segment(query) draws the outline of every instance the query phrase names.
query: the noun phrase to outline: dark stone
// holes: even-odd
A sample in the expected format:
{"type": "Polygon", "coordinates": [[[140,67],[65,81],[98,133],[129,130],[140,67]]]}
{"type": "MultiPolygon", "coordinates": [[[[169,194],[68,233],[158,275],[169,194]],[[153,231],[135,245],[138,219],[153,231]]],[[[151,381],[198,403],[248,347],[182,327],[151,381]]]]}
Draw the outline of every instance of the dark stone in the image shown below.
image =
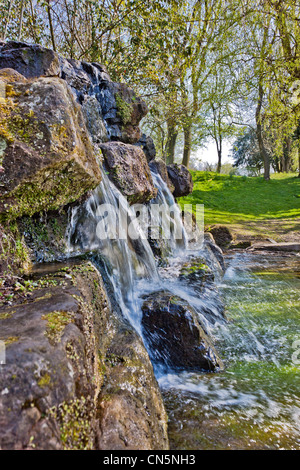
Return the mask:
{"type": "Polygon", "coordinates": [[[106,167],[109,172],[109,176],[114,183],[123,195],[127,197],[130,204],[141,203],[145,203],[156,196],[157,191],[153,184],[152,178],[145,155],[139,147],[119,142],[110,142],[105,144],[100,145],[104,158],[106,167]]]}
{"type": "Polygon", "coordinates": [[[22,304],[17,301],[10,306],[0,308],[0,340],[6,342],[6,365],[0,365],[0,449],[5,450],[151,450],[168,450],[167,417],[149,357],[141,340],[128,324],[112,310],[101,276],[96,268],[89,262],[74,262],[66,265],[39,266],[30,279],[32,288],[22,304]]]}
{"type": "Polygon", "coordinates": [[[151,160],[149,163],[150,170],[154,172],[155,173],[159,174],[162,179],[167,185],[172,194],[173,193],[175,188],[170,179],[168,175],[167,165],[166,164],[163,160],[159,159],[155,160],[151,160]]]}
{"type": "Polygon", "coordinates": [[[192,177],[190,173],[184,165],[172,164],[167,166],[168,174],[171,181],[175,188],[173,193],[174,197],[181,197],[186,196],[193,191],[193,182],[192,177]]]}
{"type": "Polygon", "coordinates": [[[209,233],[211,233],[214,239],[216,244],[222,249],[227,249],[230,245],[233,240],[233,236],[227,226],[211,226],[209,229],[209,233]]]}
{"type": "Polygon", "coordinates": [[[166,291],[160,291],[152,294],[146,297],[142,307],[143,315],[142,322],[143,334],[147,343],[150,356],[156,366],[160,366],[167,370],[208,371],[216,371],[223,367],[215,349],[210,340],[199,323],[195,310],[191,307],[187,301],[166,291]]]}
{"type": "Polygon", "coordinates": [[[29,45],[25,43],[14,41],[9,41],[0,48],[0,69],[5,68],[12,68],[27,78],[34,78],[44,76],[48,77],[59,76],[60,74],[59,56],[53,51],[38,45],[29,45]]]}
{"type": "Polygon", "coordinates": [[[143,150],[146,156],[148,162],[155,159],[157,153],[156,150],[154,142],[152,138],[143,134],[140,139],[137,143],[136,145],[140,146],[143,150]]]}

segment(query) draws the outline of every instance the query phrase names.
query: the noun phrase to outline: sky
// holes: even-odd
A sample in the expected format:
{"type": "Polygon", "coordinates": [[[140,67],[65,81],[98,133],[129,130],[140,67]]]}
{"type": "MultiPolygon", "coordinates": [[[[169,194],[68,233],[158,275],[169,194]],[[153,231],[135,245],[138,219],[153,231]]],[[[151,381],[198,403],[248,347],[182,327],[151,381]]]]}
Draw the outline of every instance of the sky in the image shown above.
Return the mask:
{"type": "MultiPolygon", "coordinates": [[[[212,143],[207,144],[206,148],[199,149],[196,154],[198,158],[204,162],[207,162],[211,164],[217,164],[218,159],[216,147],[216,144],[212,142],[212,143]]],[[[229,157],[230,150],[232,147],[232,143],[224,143],[223,150],[223,162],[221,163],[233,163],[233,159],[229,157]]]]}

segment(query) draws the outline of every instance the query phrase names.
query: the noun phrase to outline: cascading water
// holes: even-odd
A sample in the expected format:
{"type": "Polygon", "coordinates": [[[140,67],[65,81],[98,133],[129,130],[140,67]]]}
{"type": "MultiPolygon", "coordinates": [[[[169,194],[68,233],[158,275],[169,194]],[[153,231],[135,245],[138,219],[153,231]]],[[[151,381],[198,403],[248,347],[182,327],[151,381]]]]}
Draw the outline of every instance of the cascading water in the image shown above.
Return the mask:
{"type": "MultiPolygon", "coordinates": [[[[148,293],[165,289],[187,300],[198,312],[201,323],[207,331],[211,328],[217,318],[222,321],[222,309],[215,289],[208,288],[202,293],[201,300],[193,289],[178,280],[178,273],[183,264],[192,257],[199,256],[209,258],[209,250],[202,247],[202,243],[192,250],[188,250],[188,237],[182,221],[181,212],[166,184],[157,173],[152,173],[153,180],[158,190],[158,195],[148,206],[148,214],[152,216],[151,225],[154,232],[159,226],[159,236],[166,247],[168,262],[166,266],[159,268],[147,238],[149,228],[141,227],[136,218],[136,214],[102,169],[102,182],[83,206],[71,209],[70,222],[67,234],[70,257],[84,253],[90,253],[97,264],[102,266],[112,288],[116,299],[124,315],[141,335],[141,298],[148,293]],[[131,227],[133,237],[128,237],[128,227],[131,227]],[[152,210],[155,205],[160,207],[160,211],[152,210]],[[108,236],[102,237],[103,232],[108,236]]],[[[210,254],[210,260],[214,259],[214,255],[210,254]]]]}
{"type": "Polygon", "coordinates": [[[156,371],[170,418],[170,435],[172,447],[177,449],[234,448],[296,448],[300,413],[299,392],[295,387],[297,371],[290,363],[291,350],[290,343],[295,336],[294,323],[296,312],[291,311],[280,322],[271,320],[277,315],[275,296],[280,309],[288,309],[288,305],[295,305],[295,290],[299,285],[299,279],[291,277],[292,289],[286,290],[286,279],[271,277],[270,281],[253,274],[251,270],[264,270],[261,259],[237,256],[230,260],[224,279],[219,276],[219,288],[225,296],[227,307],[234,322],[224,323],[223,308],[218,291],[213,284],[206,286],[199,296],[193,287],[183,282],[178,275],[183,264],[196,257],[203,257],[216,274],[220,268],[220,264],[209,242],[189,246],[186,232],[182,223],[180,211],[166,185],[157,174],[152,175],[158,190],[157,198],[148,205],[148,212],[153,204],[165,205],[166,211],[154,214],[153,225],[166,233],[170,226],[170,237],[165,240],[168,256],[168,263],[158,267],[147,239],[139,224],[134,224],[135,239],[114,237],[101,239],[101,230],[114,230],[115,219],[110,220],[109,215],[98,210],[104,204],[111,205],[117,215],[117,229],[127,232],[128,222],[133,222],[137,216],[103,171],[103,181],[83,206],[72,210],[68,235],[70,256],[80,253],[91,253],[95,262],[103,267],[124,315],[142,336],[141,324],[143,296],[157,291],[166,290],[188,301],[198,313],[200,322],[204,328],[217,343],[227,364],[226,370],[223,374],[162,373],[158,367],[156,371]],[[183,235],[178,241],[175,236],[176,232],[183,235]],[[245,269],[248,261],[250,271],[245,269]],[[269,298],[269,305],[264,303],[269,298]]]}

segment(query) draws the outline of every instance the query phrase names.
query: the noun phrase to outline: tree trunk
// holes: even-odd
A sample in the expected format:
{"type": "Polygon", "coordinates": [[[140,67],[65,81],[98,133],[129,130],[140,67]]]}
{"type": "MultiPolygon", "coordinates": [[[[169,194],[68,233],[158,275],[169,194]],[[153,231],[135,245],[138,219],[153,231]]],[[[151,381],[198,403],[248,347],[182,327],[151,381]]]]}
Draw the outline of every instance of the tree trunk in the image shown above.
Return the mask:
{"type": "Polygon", "coordinates": [[[290,172],[291,168],[291,141],[289,137],[285,138],[283,147],[282,164],[283,172],[288,173],[290,172]]]}
{"type": "Polygon", "coordinates": [[[168,123],[168,133],[166,146],[165,151],[165,159],[167,164],[171,164],[174,163],[175,155],[176,139],[177,141],[178,132],[174,123],[168,123]]]}
{"type": "Polygon", "coordinates": [[[298,142],[298,166],[299,168],[298,167],[299,172],[298,176],[300,179],[300,139],[298,142]]]}
{"type": "Polygon", "coordinates": [[[3,38],[1,38],[5,41],[7,33],[8,26],[10,21],[11,14],[13,2],[13,0],[11,0],[9,3],[8,13],[7,14],[7,18],[5,22],[4,32],[3,33],[3,38]]]}
{"type": "Polygon", "coordinates": [[[47,0],[47,10],[49,25],[51,37],[52,47],[55,52],[56,50],[56,46],[54,33],[53,26],[52,18],[51,13],[50,0],[47,0]]]}
{"type": "Polygon", "coordinates": [[[264,164],[264,179],[266,180],[270,180],[270,159],[268,153],[265,148],[263,138],[263,130],[261,120],[261,113],[263,98],[263,94],[264,94],[262,85],[260,83],[259,88],[259,93],[258,102],[256,110],[256,131],[259,147],[260,153],[262,157],[264,164]]]}
{"type": "Polygon", "coordinates": [[[192,137],[192,128],[189,124],[189,126],[184,128],[184,147],[182,164],[186,166],[188,168],[189,166],[191,153],[192,137]]]}
{"type": "Polygon", "coordinates": [[[23,23],[24,9],[24,4],[25,0],[22,0],[20,14],[19,26],[18,35],[18,41],[20,41],[22,36],[23,23]]]}

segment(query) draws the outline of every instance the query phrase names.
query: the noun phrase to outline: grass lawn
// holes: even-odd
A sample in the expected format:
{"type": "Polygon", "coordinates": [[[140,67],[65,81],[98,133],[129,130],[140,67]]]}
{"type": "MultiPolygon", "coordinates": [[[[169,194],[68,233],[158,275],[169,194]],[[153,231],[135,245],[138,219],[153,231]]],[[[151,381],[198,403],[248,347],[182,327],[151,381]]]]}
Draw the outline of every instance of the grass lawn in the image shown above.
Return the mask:
{"type": "Polygon", "coordinates": [[[295,174],[288,174],[272,175],[271,180],[266,182],[262,177],[248,177],[221,175],[211,172],[191,171],[194,183],[194,190],[192,194],[178,200],[181,206],[185,204],[205,204],[205,226],[218,224],[230,226],[239,238],[249,237],[262,238],[272,237],[277,241],[292,241],[299,240],[300,220],[300,178],[295,174]]]}

